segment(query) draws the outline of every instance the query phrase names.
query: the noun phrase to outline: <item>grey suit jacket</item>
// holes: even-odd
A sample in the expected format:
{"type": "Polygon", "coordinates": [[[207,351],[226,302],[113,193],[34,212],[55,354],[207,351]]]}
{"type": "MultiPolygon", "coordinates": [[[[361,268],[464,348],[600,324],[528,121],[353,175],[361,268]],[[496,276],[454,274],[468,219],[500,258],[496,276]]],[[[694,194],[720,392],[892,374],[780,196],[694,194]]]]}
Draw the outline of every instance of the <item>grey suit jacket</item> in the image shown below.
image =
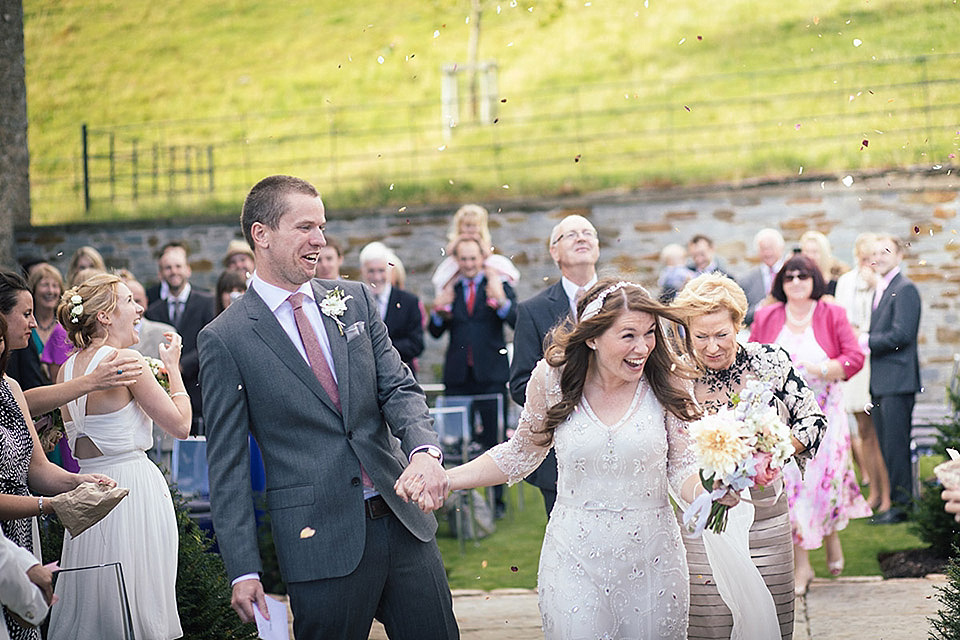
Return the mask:
{"type": "Polygon", "coordinates": [[[414,447],[437,442],[423,393],[391,344],[373,298],[360,283],[313,280],[312,285],[318,302],[336,285],[352,296],[341,319],[347,329],[343,336],[334,319],[322,314],[331,347],[343,414],[339,413],[310,368],[265,303],[252,288],[199,333],[199,346],[213,520],[229,578],[261,571],[250,481],[247,434],[252,433],[262,453],[266,472],[266,496],[280,568],[286,582],[299,582],[346,575],[356,568],[363,552],[366,526],[360,463],[400,521],[421,541],[431,540],[436,530],[436,518],[399,499],[392,488],[414,447]]]}
{"type": "Polygon", "coordinates": [[[744,274],[738,281],[746,296],[748,304],[748,311],[744,322],[748,325],[752,324],[754,314],[758,304],[766,298],[767,292],[763,282],[763,265],[759,265],[754,267],[744,274]]]}
{"type": "Polygon", "coordinates": [[[891,281],[871,315],[869,335],[870,361],[871,368],[870,391],[873,396],[917,393],[921,387],[917,341],[921,311],[921,300],[916,286],[900,272],[891,281]]]}

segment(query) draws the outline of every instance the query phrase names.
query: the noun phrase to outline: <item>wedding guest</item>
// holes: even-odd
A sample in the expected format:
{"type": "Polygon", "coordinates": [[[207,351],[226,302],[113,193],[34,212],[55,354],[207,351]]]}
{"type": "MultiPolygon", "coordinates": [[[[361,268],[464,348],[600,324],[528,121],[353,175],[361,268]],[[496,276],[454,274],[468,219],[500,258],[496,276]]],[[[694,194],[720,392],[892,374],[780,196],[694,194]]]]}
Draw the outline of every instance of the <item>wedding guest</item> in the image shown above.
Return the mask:
{"type": "Polygon", "coordinates": [[[158,271],[162,281],[161,298],[151,303],[143,315],[148,319],[173,325],[183,340],[180,368],[191,400],[193,421],[191,432],[195,435],[203,435],[202,399],[199,383],[199,359],[197,349],[197,337],[201,329],[212,320],[215,314],[214,296],[210,292],[193,287],[189,280],[192,274],[186,246],[181,243],[173,242],[166,245],[161,249],[158,261],[158,271]]]}
{"type": "Polygon", "coordinates": [[[839,535],[851,518],[868,517],[873,514],[861,495],[852,464],[850,437],[844,405],[842,383],[860,370],[864,357],[843,308],[824,300],[826,285],[818,267],[810,258],[799,253],[786,261],[775,279],[771,294],[778,303],[759,309],[751,326],[750,341],[777,344],[789,353],[794,366],[814,393],[826,419],[826,425],[816,454],[807,465],[804,477],[794,464],[783,469],[793,531],[796,593],[803,596],[814,575],[808,551],[825,546],[828,571],[838,577],[844,569],[844,558],[839,535]]]}
{"type": "MultiPolygon", "coordinates": [[[[667,484],[690,501],[703,490],[690,454],[685,421],[698,416],[697,409],[677,377],[687,370],[664,341],[659,319],[674,317],[639,285],[608,278],[600,280],[583,295],[577,307],[578,322],[553,329],[545,358],[538,363],[528,383],[524,408],[514,437],[479,457],[446,473],[450,491],[517,482],[538,466],[551,448],[556,448],[559,465],[558,497],[545,531],[538,575],[539,602],[545,638],[687,638],[689,586],[679,527],[672,513],[667,484]]],[[[427,507],[418,478],[401,478],[394,487],[402,497],[427,507]]]]}
{"type": "Polygon", "coordinates": [[[104,259],[98,250],[91,246],[82,246],[75,251],[71,258],[68,268],[65,281],[68,286],[75,286],[77,275],[80,271],[91,268],[101,271],[105,271],[106,267],[104,259]]]}
{"type": "Polygon", "coordinates": [[[878,525],[903,521],[912,502],[911,460],[909,443],[915,395],[921,388],[917,341],[921,314],[921,300],[916,286],[901,271],[903,245],[899,238],[889,234],[879,234],[874,262],[878,278],[874,296],[869,332],[860,335],[860,345],[869,348],[871,373],[870,388],[873,406],[872,416],[890,481],[892,508],[877,515],[870,521],[878,525]]]}
{"type": "Polygon", "coordinates": [[[28,286],[32,293],[35,305],[34,312],[37,325],[32,334],[31,343],[37,351],[41,361],[46,367],[46,371],[50,380],[55,380],[57,372],[72,350],[72,346],[69,342],[66,331],[56,320],[56,308],[59,303],[63,288],[63,281],[59,270],[48,264],[39,264],[28,278],[28,286]]]}
{"type": "Polygon", "coordinates": [[[328,280],[338,280],[343,279],[340,270],[343,264],[345,248],[342,242],[331,234],[325,234],[327,244],[318,251],[315,273],[315,277],[328,280]]]}
{"type": "MultiPolygon", "coordinates": [[[[562,219],[551,231],[547,239],[549,254],[560,271],[560,280],[531,298],[518,304],[514,340],[514,352],[510,367],[509,390],[514,401],[522,407],[526,401],[526,388],[534,368],[544,355],[544,341],[551,329],[562,322],[575,321],[577,304],[581,296],[597,282],[596,265],[599,259],[599,242],[596,230],[590,221],[580,215],[570,215],[562,219]]],[[[548,519],[557,497],[557,462],[555,452],[551,449],[539,467],[526,476],[525,480],[540,489],[548,519]]]]}
{"type": "Polygon", "coordinates": [[[215,291],[215,315],[219,315],[224,310],[236,299],[246,291],[248,279],[246,274],[236,270],[227,270],[221,273],[218,279],[215,291]]]}
{"type": "Polygon", "coordinates": [[[669,303],[675,297],[677,292],[696,274],[684,265],[686,250],[681,245],[673,243],[664,246],[660,253],[661,267],[658,278],[658,286],[660,290],[660,302],[669,303]]]}
{"type": "MultiPolygon", "coordinates": [[[[141,316],[137,328],[139,340],[129,347],[145,356],[159,358],[159,346],[166,343],[165,333],[176,331],[174,327],[168,324],[151,320],[141,316]]],[[[144,308],[148,305],[146,292],[144,287],[133,275],[129,270],[119,269],[114,272],[123,282],[131,292],[134,300],[137,304],[144,308]]]]}
{"type": "MultiPolygon", "coordinates": [[[[123,577],[135,638],[149,640],[164,640],[182,636],[176,601],[178,533],[173,504],[164,476],[144,452],[153,446],[152,422],[180,440],[190,435],[191,406],[179,368],[181,338],[169,332],[158,354],[169,374],[169,394],[153,376],[145,376],[134,386],[97,392],[78,398],[62,408],[67,437],[83,472],[111,477],[130,491],[126,498],[82,536],[64,538],[60,565],[63,569],[121,563],[123,577]]],[[[143,310],[117,275],[100,274],[65,292],[57,313],[77,350],[61,368],[60,380],[69,381],[74,375],[92,370],[104,357],[119,351],[145,365],[142,355],[128,348],[138,340],[136,326],[143,310]]],[[[55,592],[61,600],[51,614],[50,637],[64,640],[123,637],[126,618],[115,586],[94,573],[74,572],[59,577],[55,592]]]]}
{"type": "MultiPolygon", "coordinates": [[[[44,620],[53,601],[52,584],[53,574],[49,569],[43,566],[33,554],[0,534],[0,602],[4,607],[27,625],[38,625],[44,620]]],[[[0,620],[0,640],[10,640],[10,633],[5,620],[0,620]]]]}
{"type": "Polygon", "coordinates": [[[748,309],[745,319],[745,323],[748,327],[752,322],[756,309],[773,301],[770,295],[773,282],[785,259],[784,252],[785,242],[780,232],[772,228],[764,228],[757,232],[753,240],[754,247],[758,264],[749,270],[737,280],[745,292],[748,304],[748,309]]]}
{"type": "Polygon", "coordinates": [[[244,239],[232,239],[229,243],[223,261],[223,266],[228,271],[236,271],[240,273],[245,277],[249,277],[255,271],[255,262],[253,253],[244,239]]]}
{"type": "Polygon", "coordinates": [[[454,246],[461,237],[474,239],[480,244],[483,261],[482,268],[489,280],[499,279],[513,286],[520,280],[520,273],[508,258],[494,252],[489,226],[489,214],[485,208],[476,204],[467,204],[460,207],[451,220],[447,236],[448,244],[445,250],[445,258],[440,262],[431,278],[436,295],[451,288],[456,281],[458,269],[457,261],[453,257],[454,246]]]}
{"type": "MultiPolygon", "coordinates": [[[[458,396],[501,395],[502,401],[499,415],[497,403],[488,399],[473,401],[471,412],[471,424],[477,414],[480,418],[480,429],[474,428],[473,439],[485,449],[495,446],[501,439],[498,426],[501,419],[506,422],[509,369],[504,330],[507,326],[514,328],[516,321],[516,297],[512,286],[496,277],[489,279],[483,268],[484,262],[481,244],[473,237],[462,237],[454,244],[452,252],[458,263],[458,278],[452,289],[448,287],[434,300],[428,331],[435,338],[440,338],[446,331],[450,334],[444,362],[443,379],[446,394],[458,396]]],[[[496,516],[505,514],[502,485],[494,489],[496,516]]]]}
{"type": "MultiPolygon", "coordinates": [[[[868,504],[874,512],[883,513],[891,508],[890,484],[871,413],[871,402],[869,390],[870,375],[869,358],[866,358],[862,369],[844,384],[844,398],[847,412],[853,414],[856,422],[857,437],[852,441],[854,456],[860,467],[862,483],[869,483],[870,491],[868,504]]],[[[869,334],[871,313],[877,278],[873,263],[876,250],[876,234],[867,232],[857,236],[854,249],[856,268],[841,275],[838,279],[835,297],[837,303],[845,308],[847,316],[856,335],[869,334]]]]}
{"type": "MultiPolygon", "coordinates": [[[[35,517],[52,513],[52,506],[41,497],[70,491],[84,482],[103,483],[115,487],[115,482],[105,475],[71,473],[50,462],[44,454],[34,427],[27,401],[17,382],[5,374],[8,353],[11,349],[26,347],[35,324],[32,312],[32,297],[23,278],[19,274],[0,270],[0,377],[0,450],[4,451],[0,459],[0,525],[3,535],[40,558],[40,549],[34,547],[33,530],[35,517]]],[[[40,640],[39,629],[22,624],[5,609],[6,625],[14,639],[40,640]]]]}
{"type": "Polygon", "coordinates": [[[416,358],[424,351],[423,330],[423,318],[419,299],[414,295],[391,283],[393,272],[399,261],[393,251],[380,242],[372,242],[365,246],[359,253],[361,275],[364,283],[369,287],[377,304],[380,316],[386,325],[391,342],[400,355],[402,361],[410,367],[413,374],[417,374],[416,358]]]}
{"type": "Polygon", "coordinates": [[[848,271],[848,267],[833,256],[829,239],[821,232],[814,230],[808,230],[801,235],[800,242],[801,253],[810,258],[820,271],[826,283],[825,296],[835,296],[838,277],[848,271]]]}
{"type": "MultiPolygon", "coordinates": [[[[735,627],[742,638],[792,638],[794,617],[793,551],[786,493],[779,493],[776,487],[750,490],[751,498],[758,506],[743,502],[730,512],[731,521],[722,535],[705,530],[699,539],[684,535],[691,587],[690,638],[729,637],[735,627]],[[749,537],[750,558],[729,549],[727,540],[734,534],[749,537]],[[738,585],[721,597],[717,582],[738,585]]],[[[693,387],[698,404],[709,414],[732,405],[749,380],[758,379],[769,385],[792,436],[796,460],[801,466],[813,456],[825,427],[825,419],[810,388],[794,368],[787,353],[779,346],[750,342],[742,344],[737,341],[748,307],[745,293],[731,278],[718,274],[704,274],[688,282],[670,307],[687,323],[692,345],[692,356],[702,371],[693,387]]]]}
{"type": "Polygon", "coordinates": [[[713,240],[709,237],[703,234],[697,234],[692,237],[688,243],[687,252],[690,258],[686,267],[693,272],[695,276],[700,274],[718,272],[726,275],[726,270],[721,261],[716,255],[713,240]]]}
{"type": "Polygon", "coordinates": [[[294,634],[300,638],[367,638],[373,618],[378,617],[392,636],[427,640],[459,637],[448,584],[435,538],[436,520],[402,501],[390,489],[397,477],[423,477],[431,508],[442,505],[444,484],[441,454],[422,391],[391,345],[369,290],[359,282],[315,280],[316,254],[324,245],[325,208],[315,187],[292,176],[269,176],[255,185],[245,199],[241,220],[245,237],[255,252],[257,268],[249,290],[203,330],[199,339],[205,411],[209,417],[208,456],[212,512],[220,549],[233,590],[232,606],[246,623],[254,620],[254,607],[269,618],[259,573],[261,568],[249,466],[249,434],[253,434],[264,457],[267,501],[280,570],[287,587],[294,618],[294,634]]]}

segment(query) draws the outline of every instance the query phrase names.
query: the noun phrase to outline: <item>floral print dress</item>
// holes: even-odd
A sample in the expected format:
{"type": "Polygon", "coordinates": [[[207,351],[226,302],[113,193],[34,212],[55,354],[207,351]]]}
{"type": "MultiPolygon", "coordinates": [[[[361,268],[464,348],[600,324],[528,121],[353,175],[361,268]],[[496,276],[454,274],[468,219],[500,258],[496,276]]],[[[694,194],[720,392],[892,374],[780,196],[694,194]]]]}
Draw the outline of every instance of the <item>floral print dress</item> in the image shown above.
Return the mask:
{"type": "MultiPolygon", "coordinates": [[[[821,547],[825,536],[846,528],[850,518],[868,517],[873,513],[861,494],[852,466],[851,443],[844,403],[842,383],[835,381],[826,381],[816,375],[806,375],[806,379],[827,419],[827,427],[815,457],[808,463],[804,478],[793,464],[784,468],[784,478],[789,504],[794,543],[801,548],[809,550],[821,547]]],[[[792,361],[821,362],[828,357],[816,341],[812,328],[808,327],[803,333],[797,334],[784,327],[776,341],[791,354],[792,361]]],[[[796,366],[799,373],[804,374],[803,366],[796,366]]]]}

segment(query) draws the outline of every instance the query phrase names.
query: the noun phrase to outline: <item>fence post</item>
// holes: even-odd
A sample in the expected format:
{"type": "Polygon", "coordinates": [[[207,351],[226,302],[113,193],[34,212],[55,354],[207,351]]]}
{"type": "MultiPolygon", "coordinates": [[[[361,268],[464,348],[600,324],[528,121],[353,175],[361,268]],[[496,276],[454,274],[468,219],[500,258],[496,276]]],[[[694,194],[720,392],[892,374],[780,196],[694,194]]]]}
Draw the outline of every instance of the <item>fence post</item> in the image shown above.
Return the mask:
{"type": "Polygon", "coordinates": [[[136,203],[138,199],[138,141],[135,137],[132,141],[131,163],[132,175],[132,200],[136,203]]]}
{"type": "Polygon", "coordinates": [[[88,160],[89,156],[88,151],[88,128],[86,123],[82,123],[81,127],[82,145],[82,159],[83,181],[84,205],[84,211],[89,214],[90,208],[90,186],[89,167],[88,160]]]}
{"type": "Polygon", "coordinates": [[[208,145],[207,150],[208,172],[209,187],[209,191],[212,195],[215,187],[214,174],[214,162],[213,145],[208,145]]]}
{"type": "Polygon", "coordinates": [[[115,135],[112,131],[109,136],[109,173],[110,195],[110,200],[112,204],[115,199],[115,182],[116,178],[115,165],[115,135]]]}

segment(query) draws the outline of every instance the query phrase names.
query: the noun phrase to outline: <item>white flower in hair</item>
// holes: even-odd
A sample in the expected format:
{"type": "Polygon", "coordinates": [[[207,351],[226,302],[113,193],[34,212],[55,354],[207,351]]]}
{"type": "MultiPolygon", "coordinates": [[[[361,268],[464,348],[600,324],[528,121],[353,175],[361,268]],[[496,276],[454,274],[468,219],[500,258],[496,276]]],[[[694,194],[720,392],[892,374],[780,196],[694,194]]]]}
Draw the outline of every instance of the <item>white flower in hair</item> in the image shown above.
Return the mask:
{"type": "Polygon", "coordinates": [[[82,302],[82,298],[79,294],[75,294],[71,297],[70,302],[74,305],[80,305],[82,302]]]}
{"type": "Polygon", "coordinates": [[[586,305],[579,321],[585,321],[598,314],[602,308],[606,298],[610,294],[626,287],[634,287],[639,289],[646,293],[646,289],[640,285],[629,281],[620,281],[604,289],[596,298],[586,305]]]}

